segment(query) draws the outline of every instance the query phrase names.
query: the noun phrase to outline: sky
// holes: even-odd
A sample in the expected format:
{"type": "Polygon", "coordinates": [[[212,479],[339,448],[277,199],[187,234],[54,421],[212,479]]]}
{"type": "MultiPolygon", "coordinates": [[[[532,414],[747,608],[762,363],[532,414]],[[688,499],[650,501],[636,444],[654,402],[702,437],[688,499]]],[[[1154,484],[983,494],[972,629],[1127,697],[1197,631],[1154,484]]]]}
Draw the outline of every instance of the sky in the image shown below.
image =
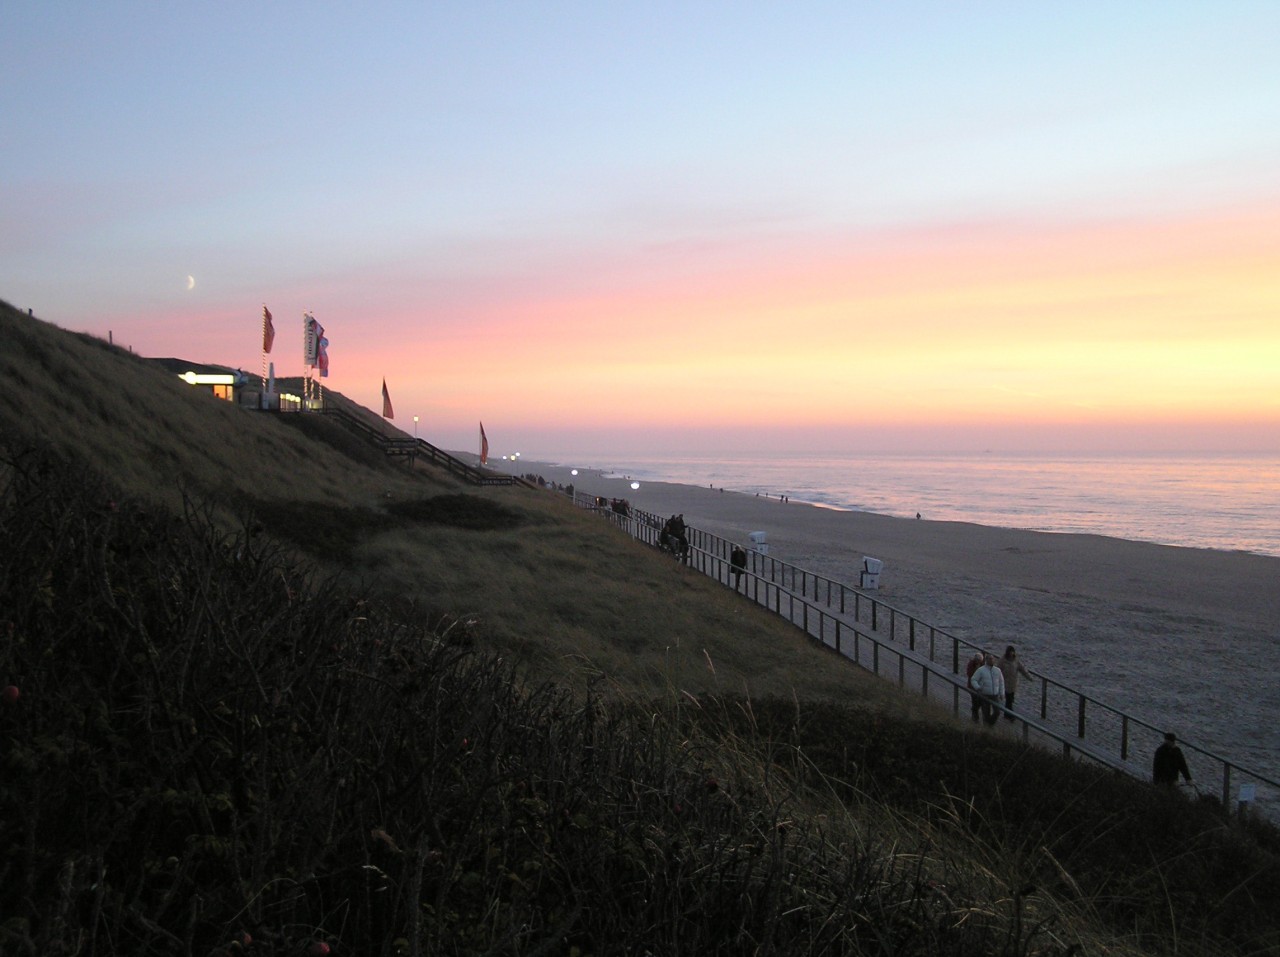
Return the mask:
{"type": "Polygon", "coordinates": [[[276,374],[303,375],[303,313],[312,312],[329,337],[330,387],[378,411],[385,377],[399,426],[448,449],[471,449],[482,420],[494,454],[589,462],[625,455],[768,451],[1280,451],[1280,3],[1266,2],[662,2],[164,3],[13,0],[0,10],[0,299],[60,327],[109,337],[136,352],[262,371],[262,306],[274,314],[276,374]]]}

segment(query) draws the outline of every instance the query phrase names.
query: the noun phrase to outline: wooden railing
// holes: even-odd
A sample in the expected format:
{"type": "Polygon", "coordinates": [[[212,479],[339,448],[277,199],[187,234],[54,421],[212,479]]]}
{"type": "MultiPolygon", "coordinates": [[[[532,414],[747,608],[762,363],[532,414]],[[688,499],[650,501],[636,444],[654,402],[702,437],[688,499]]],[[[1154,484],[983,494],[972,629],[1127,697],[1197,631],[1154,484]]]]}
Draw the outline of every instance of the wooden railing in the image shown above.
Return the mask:
{"type": "MultiPolygon", "coordinates": [[[[749,566],[736,576],[728,558],[734,542],[693,527],[685,528],[690,547],[687,564],[793,623],[817,642],[878,675],[895,679],[899,685],[947,703],[958,716],[970,699],[963,667],[973,652],[985,649],[921,620],[857,588],[748,549],[749,566]]],[[[1148,779],[1153,753],[1162,740],[1165,730],[1032,670],[1030,686],[1020,686],[1020,696],[1037,704],[1034,713],[1000,708],[1025,740],[1061,749],[1064,755],[1078,754],[1141,779],[1148,779]]],[[[1232,809],[1232,786],[1253,785],[1258,806],[1272,816],[1280,815],[1280,783],[1180,737],[1193,771],[1207,762],[1215,767],[1223,808],[1232,809]]],[[[580,493],[574,503],[599,510],[631,536],[656,546],[665,518],[631,507],[620,513],[580,493]]]]}

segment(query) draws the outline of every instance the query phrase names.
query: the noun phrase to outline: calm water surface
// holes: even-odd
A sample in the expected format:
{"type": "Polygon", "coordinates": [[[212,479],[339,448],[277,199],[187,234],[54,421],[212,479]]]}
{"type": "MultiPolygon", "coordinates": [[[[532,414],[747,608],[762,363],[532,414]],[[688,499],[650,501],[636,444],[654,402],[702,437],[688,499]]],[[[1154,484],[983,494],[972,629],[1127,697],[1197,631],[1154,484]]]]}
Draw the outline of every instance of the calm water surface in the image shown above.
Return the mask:
{"type": "Polygon", "coordinates": [[[569,463],[600,467],[636,478],[721,487],[750,493],[785,494],[798,501],[905,517],[921,514],[926,518],[1055,532],[1080,532],[1164,544],[1247,551],[1280,557],[1280,455],[1068,456],[987,454],[949,455],[773,455],[726,453],[699,457],[643,457],[624,461],[569,463]]]}

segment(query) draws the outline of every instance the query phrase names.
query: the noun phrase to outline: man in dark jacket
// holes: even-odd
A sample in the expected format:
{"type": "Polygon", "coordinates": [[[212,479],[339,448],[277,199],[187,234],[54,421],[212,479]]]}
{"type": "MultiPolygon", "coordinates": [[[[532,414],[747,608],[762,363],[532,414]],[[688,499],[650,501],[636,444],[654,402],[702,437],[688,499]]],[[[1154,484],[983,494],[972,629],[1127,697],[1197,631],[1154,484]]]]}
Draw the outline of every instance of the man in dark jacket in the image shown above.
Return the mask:
{"type": "Polygon", "coordinates": [[[1156,750],[1153,761],[1153,783],[1172,787],[1176,786],[1179,774],[1190,784],[1192,780],[1184,755],[1176,743],[1176,736],[1171,732],[1165,734],[1163,743],[1156,750]]]}
{"type": "Polygon", "coordinates": [[[730,559],[731,570],[733,574],[735,589],[739,588],[742,575],[745,572],[747,563],[747,555],[745,549],[740,545],[735,544],[731,550],[730,559]]]}

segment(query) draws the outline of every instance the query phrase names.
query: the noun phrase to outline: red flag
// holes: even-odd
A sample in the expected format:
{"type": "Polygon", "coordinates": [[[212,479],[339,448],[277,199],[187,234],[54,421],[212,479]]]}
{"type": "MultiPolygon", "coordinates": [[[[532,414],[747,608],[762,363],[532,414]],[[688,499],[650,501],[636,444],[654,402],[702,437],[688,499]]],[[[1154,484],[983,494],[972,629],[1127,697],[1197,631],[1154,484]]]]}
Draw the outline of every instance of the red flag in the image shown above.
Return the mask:
{"type": "Polygon", "coordinates": [[[480,464],[484,466],[487,462],[489,447],[488,442],[482,422],[480,424],[480,464]]]}
{"type": "Polygon", "coordinates": [[[263,310],[263,353],[270,353],[274,342],[275,334],[271,313],[264,303],[263,310]]]}
{"type": "Polygon", "coordinates": [[[390,419],[394,419],[394,413],[386,382],[384,377],[382,384],[382,392],[383,408],[382,413],[383,417],[390,419]]]}

